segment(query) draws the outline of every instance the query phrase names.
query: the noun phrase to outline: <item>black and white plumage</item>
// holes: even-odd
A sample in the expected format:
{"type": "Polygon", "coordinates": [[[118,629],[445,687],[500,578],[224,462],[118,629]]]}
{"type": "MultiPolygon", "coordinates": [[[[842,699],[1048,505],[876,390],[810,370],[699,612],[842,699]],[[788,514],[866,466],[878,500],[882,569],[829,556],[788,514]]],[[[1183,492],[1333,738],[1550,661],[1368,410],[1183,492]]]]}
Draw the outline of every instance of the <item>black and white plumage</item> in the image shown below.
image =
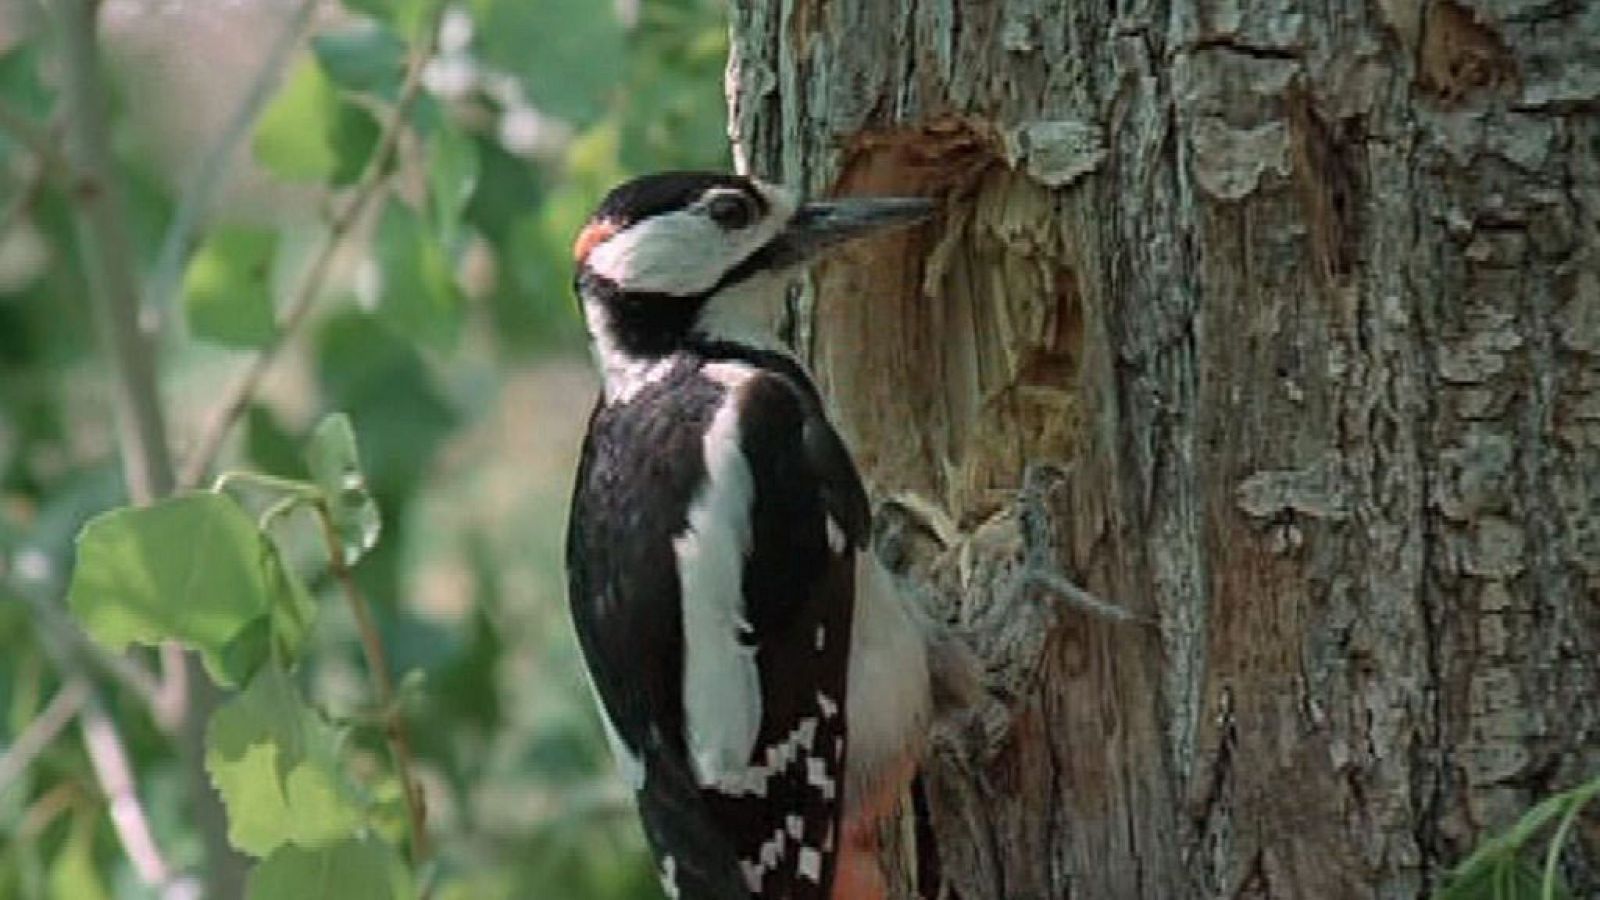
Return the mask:
{"type": "Polygon", "coordinates": [[[567,555],[573,620],[617,760],[637,792],[641,816],[668,894],[689,899],[871,897],[870,890],[835,888],[835,872],[853,807],[870,808],[873,794],[915,754],[929,703],[923,641],[868,551],[870,512],[860,478],[806,370],[770,336],[791,268],[829,244],[927,215],[927,202],[886,198],[800,205],[784,190],[739,176],[681,172],[647,176],[613,190],[575,245],[576,285],[605,384],[590,421],[574,492],[567,555]]]}

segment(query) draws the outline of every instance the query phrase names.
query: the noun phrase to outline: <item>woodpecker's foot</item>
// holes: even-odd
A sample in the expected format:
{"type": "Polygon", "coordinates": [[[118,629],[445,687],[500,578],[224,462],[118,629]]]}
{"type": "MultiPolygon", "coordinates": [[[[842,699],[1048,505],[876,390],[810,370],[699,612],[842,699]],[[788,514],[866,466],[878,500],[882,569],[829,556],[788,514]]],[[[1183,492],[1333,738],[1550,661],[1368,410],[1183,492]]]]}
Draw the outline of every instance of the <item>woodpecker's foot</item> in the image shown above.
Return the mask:
{"type": "Polygon", "coordinates": [[[1031,465],[1013,502],[968,531],[960,528],[936,502],[906,493],[888,498],[876,511],[875,549],[931,626],[929,638],[929,662],[935,688],[935,714],[944,728],[959,733],[982,732],[986,746],[999,746],[1010,727],[1012,708],[1032,689],[1052,635],[1071,610],[1103,621],[1123,623],[1142,621],[1122,607],[1094,595],[1064,572],[1058,560],[1057,507],[1068,474],[1053,466],[1031,465]]]}
{"type": "Polygon", "coordinates": [[[971,646],[960,623],[959,590],[949,585],[950,567],[943,562],[965,539],[955,524],[938,505],[919,495],[902,492],[881,502],[874,513],[874,550],[923,626],[934,716],[937,720],[973,707],[983,700],[983,665],[971,646]]]}
{"type": "MultiPolygon", "coordinates": [[[[1024,472],[1023,483],[1010,506],[993,515],[972,532],[965,532],[935,501],[913,492],[901,492],[884,499],[875,512],[874,548],[885,566],[900,579],[923,583],[941,580],[939,569],[953,569],[958,590],[967,590],[979,561],[974,553],[1001,553],[1010,564],[1009,602],[1042,593],[1092,616],[1113,621],[1134,621],[1137,617],[1118,605],[1101,599],[1068,578],[1055,557],[1058,543],[1050,494],[1067,478],[1057,466],[1031,463],[1024,472]]],[[[950,619],[948,605],[935,604],[935,618],[950,619]]]]}
{"type": "Polygon", "coordinates": [[[1067,473],[1055,465],[1034,463],[1025,468],[1022,486],[1014,500],[1022,548],[1022,560],[1012,588],[1019,594],[1037,591],[1054,597],[1058,600],[1091,616],[1118,622],[1132,622],[1137,618],[1123,607],[1099,598],[1070,579],[1063,571],[1057,557],[1059,543],[1052,494],[1066,481],[1067,473]]]}
{"type": "Polygon", "coordinates": [[[888,496],[879,502],[873,513],[873,549],[885,568],[898,578],[925,580],[931,567],[954,547],[962,543],[964,536],[955,522],[937,503],[919,494],[907,491],[888,496]]]}

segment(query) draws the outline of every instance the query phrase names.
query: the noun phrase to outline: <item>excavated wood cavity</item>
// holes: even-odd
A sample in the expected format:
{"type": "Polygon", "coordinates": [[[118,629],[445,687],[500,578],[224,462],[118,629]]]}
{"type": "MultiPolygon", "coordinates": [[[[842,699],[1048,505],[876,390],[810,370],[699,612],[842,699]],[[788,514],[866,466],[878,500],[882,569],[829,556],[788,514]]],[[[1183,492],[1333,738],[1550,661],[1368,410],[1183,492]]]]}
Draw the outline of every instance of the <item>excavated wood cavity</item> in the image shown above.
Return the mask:
{"type": "Polygon", "coordinates": [[[1024,460],[1066,461],[1073,456],[1082,426],[1077,388],[1083,352],[1083,307],[1068,237],[1062,231],[1059,205],[1066,190],[1048,187],[1007,165],[1001,140],[965,121],[942,121],[916,129],[858,137],[845,156],[837,189],[839,195],[910,194],[941,197],[945,202],[940,218],[916,231],[861,248],[843,264],[819,269],[817,333],[829,336],[816,361],[856,435],[898,436],[859,448],[876,483],[887,489],[915,489],[936,499],[960,521],[969,522],[1002,508],[1020,484],[1024,460]],[[841,373],[853,373],[871,383],[845,384],[841,373]],[[858,298],[858,303],[835,303],[834,297],[858,298]],[[906,435],[922,435],[917,443],[905,442],[906,435]]]}

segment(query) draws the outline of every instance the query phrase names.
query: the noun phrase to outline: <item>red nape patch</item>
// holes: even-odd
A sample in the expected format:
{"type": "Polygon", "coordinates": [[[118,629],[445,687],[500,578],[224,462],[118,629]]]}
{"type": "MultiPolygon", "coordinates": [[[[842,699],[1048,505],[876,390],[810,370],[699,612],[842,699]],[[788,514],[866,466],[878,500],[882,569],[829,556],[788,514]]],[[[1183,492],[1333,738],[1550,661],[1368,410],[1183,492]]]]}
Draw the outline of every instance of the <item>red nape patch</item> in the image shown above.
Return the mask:
{"type": "Polygon", "coordinates": [[[618,231],[618,223],[611,219],[599,219],[591,221],[584,227],[575,240],[573,248],[573,258],[575,262],[582,263],[592,249],[612,236],[618,231]]]}

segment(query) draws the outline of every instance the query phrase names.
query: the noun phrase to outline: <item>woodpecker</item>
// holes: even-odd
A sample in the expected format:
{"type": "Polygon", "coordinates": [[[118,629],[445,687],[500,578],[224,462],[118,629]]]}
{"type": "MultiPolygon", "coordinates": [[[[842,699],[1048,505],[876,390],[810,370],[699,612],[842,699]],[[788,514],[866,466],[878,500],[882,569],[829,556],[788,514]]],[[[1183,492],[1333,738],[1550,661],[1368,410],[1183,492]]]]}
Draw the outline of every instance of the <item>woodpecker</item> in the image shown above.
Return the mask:
{"type": "Polygon", "coordinates": [[[915,198],[862,198],[803,203],[782,187],[726,173],[668,172],[637,178],[611,191],[574,242],[575,286],[603,384],[583,445],[571,509],[566,557],[573,622],[612,750],[633,791],[666,894],[696,900],[864,900],[885,896],[872,838],[915,769],[930,715],[928,660],[923,627],[870,550],[871,510],[860,476],[806,368],[775,336],[794,269],[828,247],[928,217],[934,204],[915,198]]]}

